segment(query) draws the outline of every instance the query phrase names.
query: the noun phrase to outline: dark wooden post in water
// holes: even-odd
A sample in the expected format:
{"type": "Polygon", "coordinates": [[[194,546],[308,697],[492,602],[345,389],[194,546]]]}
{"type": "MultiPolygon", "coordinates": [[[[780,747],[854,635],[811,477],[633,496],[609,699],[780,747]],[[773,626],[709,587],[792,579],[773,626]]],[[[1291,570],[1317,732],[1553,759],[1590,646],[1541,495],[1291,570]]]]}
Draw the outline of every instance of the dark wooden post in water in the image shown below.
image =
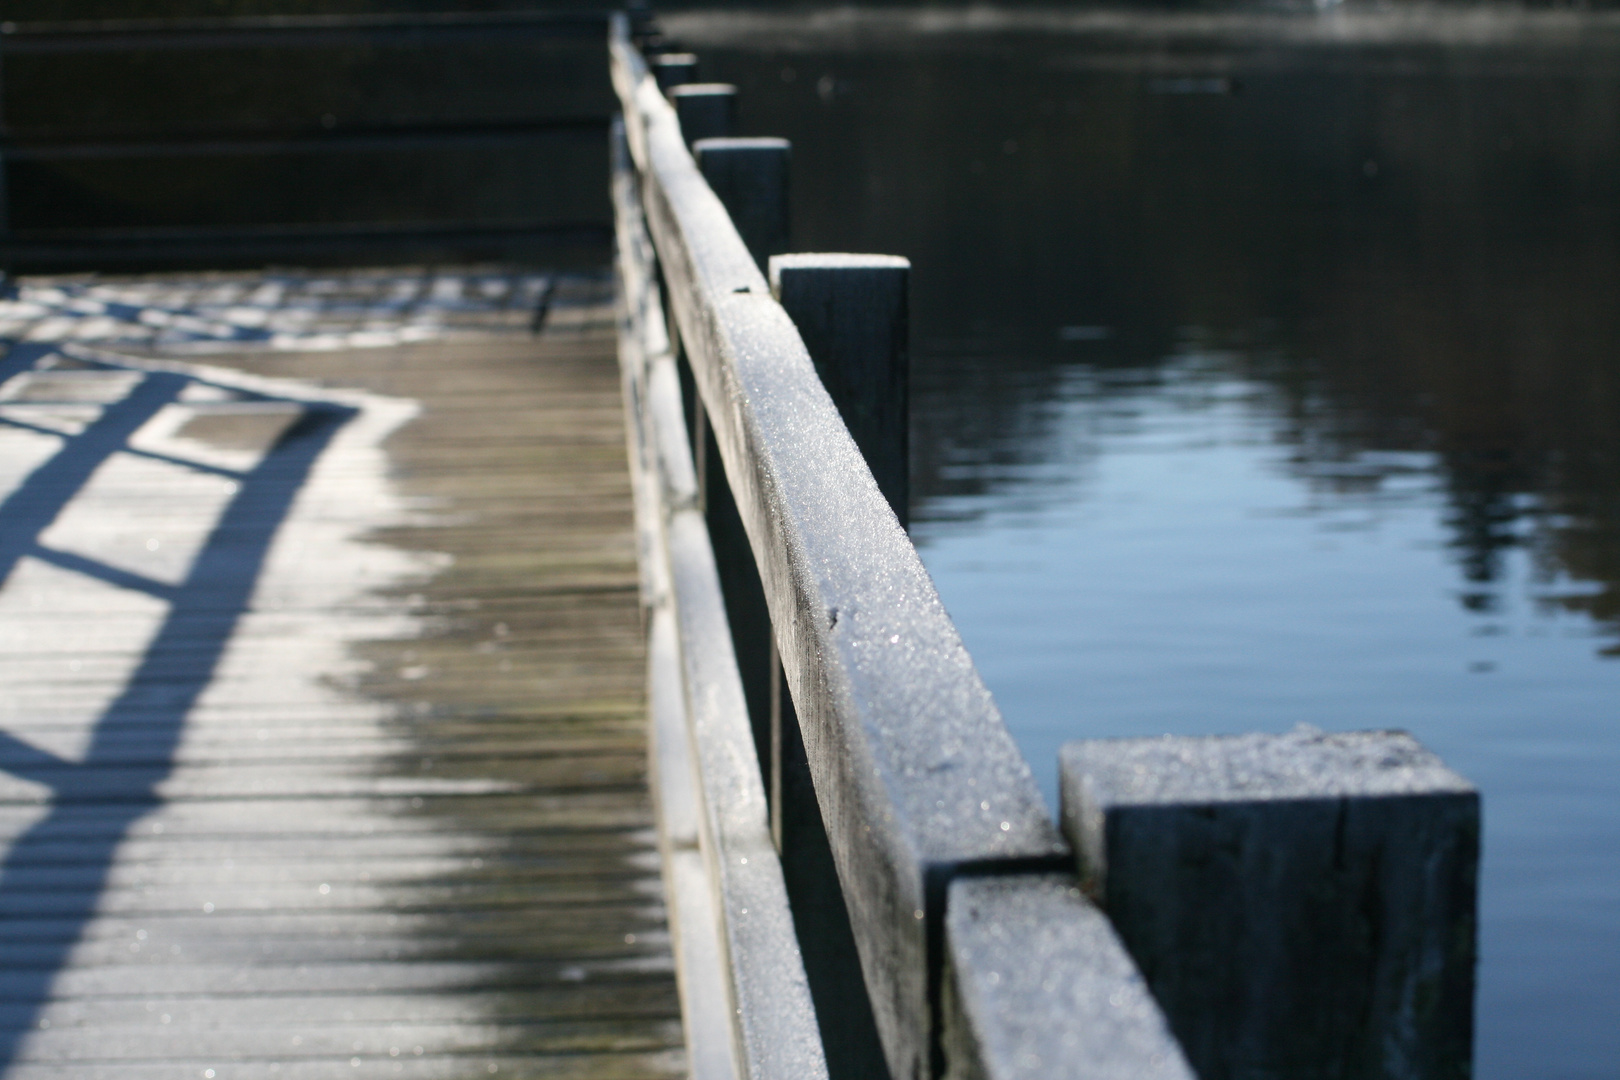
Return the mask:
{"type": "Polygon", "coordinates": [[[690,53],[668,53],[651,60],[650,67],[659,88],[667,94],[675,87],[696,81],[697,57],[690,53]]]}
{"type": "Polygon", "coordinates": [[[893,256],[838,254],[781,255],[770,260],[769,277],[773,291],[796,325],[821,378],[889,503],[904,528],[909,523],[909,441],[908,260],[893,256]]]}
{"type": "Polygon", "coordinates": [[[1108,913],[1202,1080],[1271,1076],[1319,1080],[1462,1080],[1470,1075],[1475,951],[1475,910],[1480,817],[1476,790],[1403,732],[1326,733],[1306,729],[1290,734],[1070,742],[1061,753],[1062,823],[1078,855],[1082,880],[1108,913]]]}
{"type": "Polygon", "coordinates": [[[693,152],[704,177],[724,205],[743,240],[763,270],[769,257],[787,250],[789,234],[789,178],[792,143],[782,138],[757,137],[753,138],[706,138],[693,142],[693,152]]]}
{"type": "Polygon", "coordinates": [[[672,88],[668,94],[675,108],[685,140],[690,147],[701,139],[724,138],[731,134],[735,125],[736,99],[737,90],[734,85],[721,83],[688,83],[672,88]]]}

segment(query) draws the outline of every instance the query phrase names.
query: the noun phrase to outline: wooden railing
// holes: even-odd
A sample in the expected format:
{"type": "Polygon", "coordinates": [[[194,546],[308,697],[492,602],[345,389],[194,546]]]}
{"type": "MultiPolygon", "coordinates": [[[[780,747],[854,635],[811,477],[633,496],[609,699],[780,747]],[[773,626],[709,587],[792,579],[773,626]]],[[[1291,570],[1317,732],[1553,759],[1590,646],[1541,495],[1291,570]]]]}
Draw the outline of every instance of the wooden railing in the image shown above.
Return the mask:
{"type": "MultiPolygon", "coordinates": [[[[666,90],[692,73],[687,58],[661,88],[622,17],[610,37],[613,82],[624,112],[613,136],[622,365],[647,617],[654,787],[693,1077],[1128,1077],[1132,1078],[1465,1076],[1469,1063],[1478,795],[1407,736],[1387,732],[1077,743],[1065,748],[1062,836],[904,530],[904,418],[860,405],[904,379],[837,379],[827,324],[800,331],[781,302],[794,262],[772,261],[758,199],[781,206],[784,193],[706,179],[666,90]],[[791,770],[800,747],[809,782],[796,786],[791,770]]],[[[881,353],[902,354],[891,319],[832,314],[831,324],[889,328],[881,353]]],[[[863,287],[822,289],[820,306],[883,304],[863,287]]],[[[903,263],[841,258],[821,266],[833,275],[903,269],[903,263]]]]}

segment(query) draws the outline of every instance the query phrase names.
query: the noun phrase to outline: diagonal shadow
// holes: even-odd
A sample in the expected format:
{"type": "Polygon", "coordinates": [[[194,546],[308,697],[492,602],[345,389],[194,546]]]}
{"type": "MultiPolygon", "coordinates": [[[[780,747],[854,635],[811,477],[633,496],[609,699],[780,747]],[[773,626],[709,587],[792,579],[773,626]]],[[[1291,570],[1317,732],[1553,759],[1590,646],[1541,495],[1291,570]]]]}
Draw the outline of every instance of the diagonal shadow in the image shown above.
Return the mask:
{"type": "MultiPolygon", "coordinates": [[[[171,604],[162,624],[119,696],[97,718],[87,753],[80,762],[67,762],[8,735],[0,736],[0,763],[14,775],[48,785],[53,791],[50,812],[14,842],[0,867],[0,919],[32,922],[27,961],[0,972],[0,1074],[9,1069],[84,929],[97,910],[118,847],[131,825],[161,802],[157,787],[170,776],[186,717],[211,680],[239,618],[246,611],[273,538],[319,457],[356,408],[299,400],[303,413],[251,471],[240,473],[238,487],[180,585],[148,590],[171,604]],[[42,889],[24,884],[42,849],[66,839],[73,841],[73,886],[42,889]],[[130,727],[140,729],[142,754],[132,759],[126,750],[130,727]]],[[[40,556],[37,539],[96,470],[190,380],[184,374],[150,372],[122,402],[107,406],[101,418],[65,445],[0,504],[0,584],[24,555],[40,556]]],[[[51,350],[17,345],[0,362],[0,379],[30,367],[51,350]]],[[[128,587],[141,587],[145,579],[98,566],[58,562],[128,587]]]]}

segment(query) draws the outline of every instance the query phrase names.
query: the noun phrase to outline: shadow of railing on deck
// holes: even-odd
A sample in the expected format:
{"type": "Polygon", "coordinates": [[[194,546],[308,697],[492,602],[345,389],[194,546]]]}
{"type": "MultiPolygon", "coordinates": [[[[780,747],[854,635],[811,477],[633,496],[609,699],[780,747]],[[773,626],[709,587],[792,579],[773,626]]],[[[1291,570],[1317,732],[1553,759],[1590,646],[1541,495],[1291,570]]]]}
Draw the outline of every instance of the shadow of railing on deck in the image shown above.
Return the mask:
{"type": "MultiPolygon", "coordinates": [[[[0,1073],[13,1063],[86,925],[99,909],[118,848],[132,824],[161,803],[160,787],[173,773],[180,737],[189,713],[211,681],[239,620],[247,609],[273,539],[320,455],[356,410],[324,402],[278,398],[230,388],[239,400],[296,407],[298,414],[252,468],[236,470],[133,448],[130,438],[190,386],[210,384],[184,372],[121,366],[115,359],[78,357],[75,362],[91,370],[136,372],[135,386],[75,435],[66,436],[57,452],[0,501],[0,588],[24,559],[32,559],[160,599],[168,607],[128,681],[94,721],[87,751],[80,761],[61,757],[0,731],[0,770],[50,788],[48,813],[14,841],[0,866],[0,915],[39,920],[25,962],[14,962],[0,977],[0,1073]],[[114,454],[131,454],[225,477],[237,485],[183,577],[174,585],[44,545],[41,536],[114,454]],[[72,869],[51,881],[39,881],[41,863],[69,861],[72,869]],[[73,850],[42,859],[41,852],[70,839],[73,850]]],[[[0,383],[35,369],[59,350],[46,344],[14,344],[0,363],[0,383]]],[[[30,425],[14,413],[0,417],[0,426],[28,429],[30,425]]]]}

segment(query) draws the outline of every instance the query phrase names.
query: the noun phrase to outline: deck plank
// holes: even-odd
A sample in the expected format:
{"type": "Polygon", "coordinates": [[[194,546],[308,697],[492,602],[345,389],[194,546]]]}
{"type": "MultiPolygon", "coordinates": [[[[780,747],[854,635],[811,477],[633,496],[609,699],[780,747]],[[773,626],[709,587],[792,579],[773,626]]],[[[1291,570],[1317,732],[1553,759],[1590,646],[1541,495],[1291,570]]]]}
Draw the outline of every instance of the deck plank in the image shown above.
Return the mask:
{"type": "MultiPolygon", "coordinates": [[[[645,773],[643,656],[629,490],[611,323],[599,281],[544,279],[555,300],[548,330],[534,336],[513,296],[537,296],[539,277],[483,270],[468,279],[509,283],[487,311],[349,310],[314,323],[305,349],[295,320],[272,337],[235,328],[220,341],[97,324],[92,346],[53,343],[75,336],[67,306],[25,326],[35,378],[0,359],[0,500],[24,491],[26,509],[0,528],[0,660],[0,1057],[5,1080],[159,1077],[673,1077],[684,1071],[680,1024],[645,773]],[[150,421],[56,474],[142,392],[150,421]],[[29,480],[59,474],[77,486],[59,491],[29,480]]],[[[248,276],[48,285],[57,295],[167,298],[327,295],[281,274],[267,291],[248,276]]],[[[402,295],[428,276],[374,272],[345,295],[402,295]]]]}

